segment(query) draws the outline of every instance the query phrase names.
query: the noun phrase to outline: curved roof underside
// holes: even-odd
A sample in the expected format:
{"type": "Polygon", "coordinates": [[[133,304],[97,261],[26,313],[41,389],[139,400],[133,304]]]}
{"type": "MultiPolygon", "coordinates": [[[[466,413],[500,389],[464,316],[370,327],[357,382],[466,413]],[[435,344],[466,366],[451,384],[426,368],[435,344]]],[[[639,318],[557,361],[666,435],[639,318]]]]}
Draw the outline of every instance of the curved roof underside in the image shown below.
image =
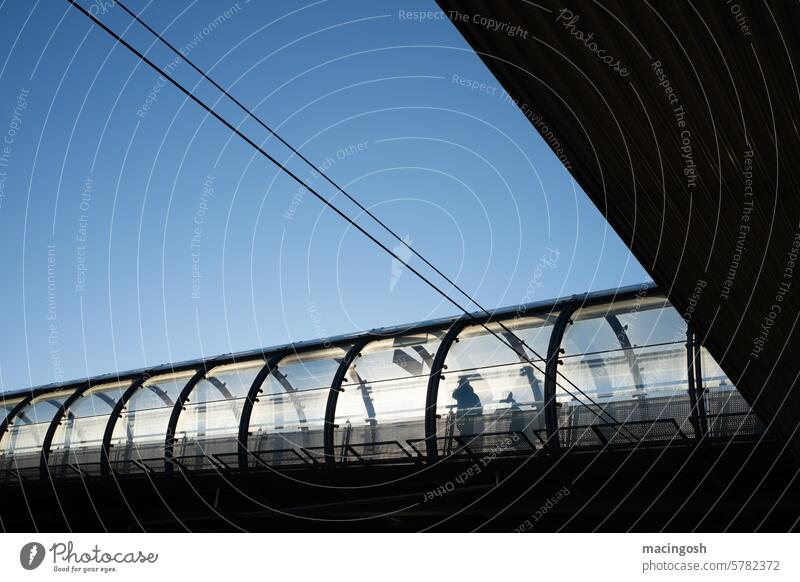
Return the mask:
{"type": "Polygon", "coordinates": [[[635,255],[703,339],[706,346],[760,415],[800,453],[800,393],[795,388],[799,371],[797,322],[800,285],[795,273],[800,233],[800,174],[798,139],[800,94],[798,37],[793,29],[800,20],[800,3],[787,1],[763,3],[752,1],[665,4],[608,0],[572,4],[567,11],[560,2],[437,0],[455,25],[502,84],[635,255]]]}

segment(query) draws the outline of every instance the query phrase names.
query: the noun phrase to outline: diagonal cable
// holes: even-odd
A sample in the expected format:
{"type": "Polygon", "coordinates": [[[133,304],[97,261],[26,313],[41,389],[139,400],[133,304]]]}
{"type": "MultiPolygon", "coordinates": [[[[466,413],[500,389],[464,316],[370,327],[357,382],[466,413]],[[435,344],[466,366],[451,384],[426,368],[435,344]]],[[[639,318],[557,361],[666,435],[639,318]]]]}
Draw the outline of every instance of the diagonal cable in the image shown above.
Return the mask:
{"type": "MultiPolygon", "coordinates": [[[[330,184],[385,230],[402,245],[425,264],[491,319],[493,315],[475,299],[450,278],[415,249],[379,218],[340,186],[322,170],[318,168],[305,156],[282,137],[264,121],[194,63],[162,35],[151,27],[140,17],[124,5],[121,1],[117,0],[116,4],[204,78],[208,81],[275,138],[320,175],[330,184]]],[[[521,338],[517,337],[501,320],[495,322],[504,331],[509,334],[532,353],[538,359],[546,361],[541,355],[521,338]]],[[[566,380],[572,385],[595,406],[602,407],[573,383],[556,367],[556,374],[566,380]]],[[[509,345],[516,353],[517,349],[509,345]]]]}
{"type": "MultiPolygon", "coordinates": [[[[164,72],[154,63],[74,0],[66,0],[70,5],[81,12],[146,64],[161,75],[193,101],[210,114],[313,195],[324,204],[419,278],[470,319],[475,321],[511,350],[520,355],[517,349],[449,296],[431,281],[401,258],[332,203],[307,184],[289,169],[220,115],[210,106],[205,103],[168,74],[164,72]]],[[[588,395],[584,391],[556,369],[556,373],[560,375],[583,396],[616,424],[628,432],[635,441],[636,436],[610,413],[588,395]]],[[[587,404],[577,399],[574,394],[556,381],[557,386],[603,421],[603,416],[587,404]]],[[[520,338],[499,321],[496,323],[534,353],[535,357],[545,360],[520,338]]],[[[330,179],[325,178],[333,184],[396,237],[394,233],[330,179]]],[[[545,373],[525,354],[524,359],[535,369],[541,373],[545,373]]],[[[431,264],[400,239],[410,250],[429,265],[431,264]]],[[[255,119],[254,115],[236,100],[236,103],[255,119]]],[[[491,318],[492,314],[481,306],[481,310],[491,318]]],[[[193,65],[206,79],[211,80],[200,69],[193,65]]],[[[260,122],[269,131],[277,137],[276,133],[260,122]]],[[[294,152],[300,154],[286,142],[281,139],[294,152]]],[[[158,34],[148,27],[151,32],[160,38],[158,34]]],[[[231,96],[215,83],[226,95],[231,96]]],[[[472,302],[480,307],[478,303],[470,298],[472,302]]],[[[431,265],[436,272],[442,273],[431,265]]],[[[301,156],[309,165],[309,161],[301,156]]]]}

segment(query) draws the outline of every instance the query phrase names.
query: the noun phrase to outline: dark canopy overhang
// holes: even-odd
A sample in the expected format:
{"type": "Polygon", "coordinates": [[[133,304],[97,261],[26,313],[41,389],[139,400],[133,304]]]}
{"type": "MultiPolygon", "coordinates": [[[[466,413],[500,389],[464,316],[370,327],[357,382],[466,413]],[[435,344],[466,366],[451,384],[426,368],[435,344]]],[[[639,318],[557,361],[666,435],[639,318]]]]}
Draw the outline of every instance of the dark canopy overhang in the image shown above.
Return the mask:
{"type": "Polygon", "coordinates": [[[630,249],[687,319],[761,417],[772,424],[773,430],[800,451],[800,392],[796,388],[799,368],[797,323],[800,294],[800,150],[798,136],[800,108],[800,55],[796,30],[800,24],[800,3],[793,1],[654,2],[605,0],[597,2],[438,0],[446,14],[513,98],[630,249]]]}

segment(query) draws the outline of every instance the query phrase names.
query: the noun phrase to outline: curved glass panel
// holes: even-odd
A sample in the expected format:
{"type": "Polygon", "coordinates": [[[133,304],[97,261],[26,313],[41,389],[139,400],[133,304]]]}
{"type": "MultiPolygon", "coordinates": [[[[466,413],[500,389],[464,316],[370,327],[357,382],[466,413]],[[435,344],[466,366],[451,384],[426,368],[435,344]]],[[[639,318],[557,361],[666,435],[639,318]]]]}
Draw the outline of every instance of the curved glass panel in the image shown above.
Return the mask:
{"type": "Polygon", "coordinates": [[[34,473],[38,471],[43,441],[52,420],[67,398],[76,391],[74,390],[52,392],[35,398],[17,414],[0,442],[0,457],[3,461],[3,469],[13,469],[19,472],[29,472],[34,473]]]}
{"type": "Polygon", "coordinates": [[[531,449],[541,443],[545,424],[543,408],[544,402],[544,373],[547,350],[557,313],[523,317],[502,322],[511,334],[496,323],[466,326],[447,354],[444,379],[440,381],[437,402],[437,446],[441,456],[460,451],[464,444],[475,453],[500,452],[504,449],[531,449]]]}
{"type": "Polygon", "coordinates": [[[11,412],[22,400],[21,398],[11,399],[4,399],[0,394],[0,399],[2,399],[0,403],[0,422],[4,421],[11,412]]]}
{"type": "Polygon", "coordinates": [[[135,391],[125,407],[115,425],[109,453],[109,460],[116,471],[125,472],[146,468],[157,471],[163,470],[164,462],[163,457],[167,426],[174,405],[184,387],[194,374],[194,369],[184,372],[161,375],[151,378],[135,391]]]}
{"type": "Polygon", "coordinates": [[[364,459],[373,460],[399,458],[407,458],[413,454],[415,442],[424,440],[425,434],[424,424],[427,387],[433,359],[443,336],[443,330],[434,332],[410,334],[398,337],[374,341],[366,346],[350,365],[337,402],[335,421],[336,461],[343,462],[364,459]]]}
{"type": "MultiPolygon", "coordinates": [[[[586,306],[575,311],[565,329],[560,348],[555,406],[560,446],[634,445],[646,440],[659,447],[700,435],[719,440],[760,435],[767,429],[706,349],[695,346],[695,394],[691,394],[685,322],[660,292],[652,290],[628,299],[586,306]]],[[[325,412],[329,401],[336,401],[333,422],[334,462],[411,461],[426,454],[425,429],[427,390],[434,358],[450,323],[442,322],[439,330],[371,340],[344,370],[342,362],[353,346],[322,343],[315,349],[285,357],[266,376],[254,401],[247,442],[249,467],[311,465],[324,459],[325,412]],[[332,382],[339,371],[343,373],[341,392],[331,393],[332,382]]],[[[546,444],[545,405],[545,359],[559,312],[544,314],[517,314],[500,323],[464,326],[444,357],[436,402],[435,445],[441,455],[527,454],[546,444]]],[[[178,417],[171,459],[175,467],[193,470],[236,468],[239,462],[239,431],[247,395],[266,364],[264,357],[215,367],[194,386],[178,417]]],[[[168,423],[179,397],[196,370],[154,376],[134,391],[115,423],[108,459],[115,473],[162,471],[167,465],[164,448],[168,423]]],[[[73,402],[55,429],[49,455],[50,477],[95,475],[100,472],[102,439],[114,408],[131,384],[125,381],[95,385],[73,402]]],[[[0,481],[38,477],[43,441],[55,415],[76,390],[59,388],[33,398],[11,421],[0,441],[0,481]]],[[[0,422],[26,397],[20,391],[8,399],[0,397],[0,422]]]]}
{"type": "Polygon", "coordinates": [[[295,464],[309,462],[308,455],[322,457],[325,410],[332,381],[350,346],[337,346],[310,352],[290,355],[282,359],[265,380],[252,412],[248,447],[250,452],[249,461],[253,466],[295,464]],[[305,454],[297,449],[308,450],[305,454]]]}
{"type": "Polygon", "coordinates": [[[578,309],[565,331],[557,392],[561,444],[566,446],[615,444],[643,440],[662,440],[681,439],[691,435],[686,346],[686,323],[664,297],[639,297],[634,299],[578,309]]]}
{"type": "MultiPolygon", "coordinates": [[[[11,399],[2,398],[2,406],[0,406],[0,422],[6,419],[11,412],[22,400],[21,398],[11,399]]],[[[5,452],[2,441],[6,439],[3,437],[0,441],[0,480],[13,479],[17,477],[7,472],[8,464],[5,457],[5,452]]]]}
{"type": "Polygon", "coordinates": [[[254,380],[266,363],[262,358],[245,362],[215,367],[193,389],[178,419],[175,435],[176,439],[173,452],[173,458],[184,467],[194,469],[235,464],[238,439],[239,423],[244,402],[254,380]]]}
{"type": "MultiPolygon", "coordinates": [[[[95,386],[86,392],[72,404],[63,417],[54,434],[49,459],[51,473],[63,465],[73,464],[87,474],[99,474],[100,466],[100,450],[105,430],[112,410],[126,389],[131,385],[131,380],[95,386]]],[[[79,472],[67,470],[64,474],[79,476],[79,472]]]]}

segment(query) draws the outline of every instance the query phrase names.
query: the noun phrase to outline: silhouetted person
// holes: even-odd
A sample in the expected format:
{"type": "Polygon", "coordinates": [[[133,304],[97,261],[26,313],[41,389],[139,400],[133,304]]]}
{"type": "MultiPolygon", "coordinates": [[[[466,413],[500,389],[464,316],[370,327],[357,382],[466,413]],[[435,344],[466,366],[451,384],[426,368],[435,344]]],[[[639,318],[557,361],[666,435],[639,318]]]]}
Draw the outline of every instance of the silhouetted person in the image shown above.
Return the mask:
{"type": "Polygon", "coordinates": [[[505,397],[498,402],[509,404],[509,410],[504,411],[504,416],[510,417],[508,432],[524,432],[525,425],[522,411],[513,396],[513,392],[508,391],[505,397]]]}
{"type": "Polygon", "coordinates": [[[456,425],[461,435],[468,435],[475,434],[475,424],[476,418],[482,414],[482,405],[481,400],[467,380],[462,380],[451,395],[456,402],[457,413],[456,418],[456,425]]]}
{"type": "Polygon", "coordinates": [[[510,404],[509,408],[512,410],[520,410],[519,406],[516,401],[513,397],[513,392],[508,391],[505,397],[498,402],[510,404]]]}

